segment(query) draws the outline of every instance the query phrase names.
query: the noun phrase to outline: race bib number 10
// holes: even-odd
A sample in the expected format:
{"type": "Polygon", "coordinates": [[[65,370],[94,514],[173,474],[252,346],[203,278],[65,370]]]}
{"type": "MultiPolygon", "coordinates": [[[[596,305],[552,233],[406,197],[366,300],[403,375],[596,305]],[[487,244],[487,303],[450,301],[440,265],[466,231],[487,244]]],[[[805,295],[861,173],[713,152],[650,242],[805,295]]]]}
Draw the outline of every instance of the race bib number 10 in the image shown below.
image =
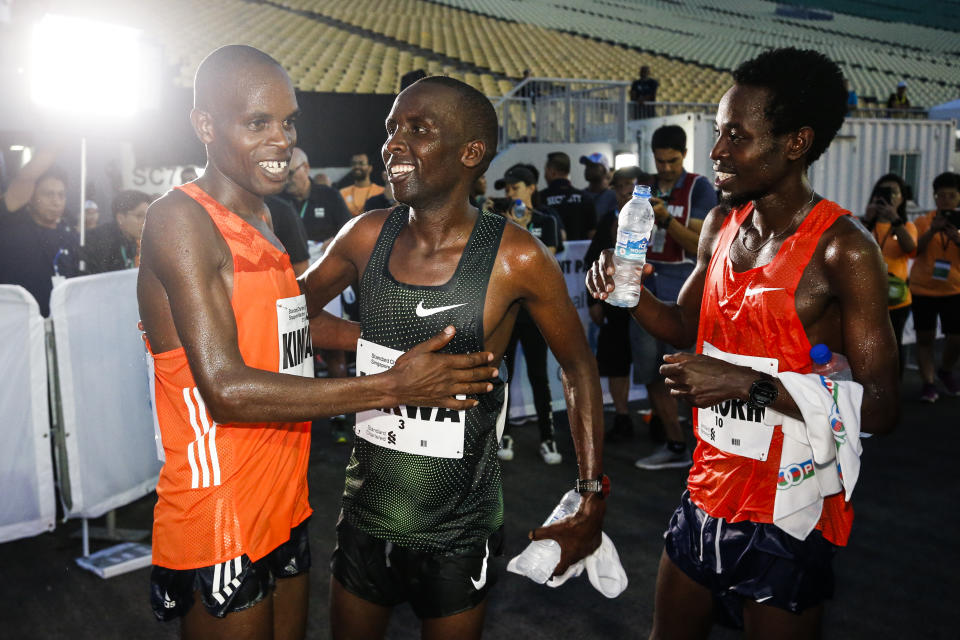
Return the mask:
{"type": "MultiPolygon", "coordinates": [[[[465,411],[433,407],[420,407],[409,405],[357,412],[355,431],[356,435],[375,445],[412,454],[448,458],[463,458],[465,411]]],[[[360,339],[357,344],[356,369],[358,376],[381,373],[391,368],[403,352],[360,339]]],[[[458,396],[461,400],[466,396],[458,396]]]]}
{"type": "MultiPolygon", "coordinates": [[[[710,407],[697,409],[697,428],[700,439],[725,452],[763,461],[767,459],[774,428],[763,423],[764,409],[755,409],[743,401],[731,399],[710,407]]],[[[778,359],[727,353],[718,349],[709,343],[704,342],[702,354],[737,365],[748,367],[756,371],[775,375],[778,370],[778,359]]]]}

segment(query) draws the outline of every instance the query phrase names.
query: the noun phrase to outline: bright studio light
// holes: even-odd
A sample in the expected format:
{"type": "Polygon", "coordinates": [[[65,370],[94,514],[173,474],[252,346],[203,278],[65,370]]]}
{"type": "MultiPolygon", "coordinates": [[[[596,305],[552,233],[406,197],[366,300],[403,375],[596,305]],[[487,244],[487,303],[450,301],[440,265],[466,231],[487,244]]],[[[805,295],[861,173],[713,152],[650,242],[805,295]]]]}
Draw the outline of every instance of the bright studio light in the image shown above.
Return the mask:
{"type": "Polygon", "coordinates": [[[34,27],[31,48],[31,97],[36,104],[46,108],[106,116],[130,116],[139,108],[140,85],[140,30],[74,17],[47,15],[34,27]]]}
{"type": "Polygon", "coordinates": [[[638,158],[637,154],[629,153],[620,153],[615,156],[614,163],[614,168],[618,169],[626,167],[638,166],[638,158]]]}

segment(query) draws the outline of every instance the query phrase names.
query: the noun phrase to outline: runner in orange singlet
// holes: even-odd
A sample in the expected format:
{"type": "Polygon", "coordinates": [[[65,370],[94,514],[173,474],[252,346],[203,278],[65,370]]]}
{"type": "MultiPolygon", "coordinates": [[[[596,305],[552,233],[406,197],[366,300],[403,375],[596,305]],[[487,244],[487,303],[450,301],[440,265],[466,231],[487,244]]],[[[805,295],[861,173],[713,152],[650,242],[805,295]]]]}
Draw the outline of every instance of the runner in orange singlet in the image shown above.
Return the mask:
{"type": "Polygon", "coordinates": [[[433,353],[452,340],[452,327],[410,350],[387,373],[348,379],[314,380],[312,368],[312,343],[336,349],[354,349],[360,328],[320,312],[321,304],[304,296],[283,247],[273,234],[270,215],[262,197],[283,190],[296,137],[294,122],[298,109],[291,81],[278,62],[252,47],[232,45],[214,51],[200,64],[195,81],[194,129],[207,150],[208,163],[201,179],[170,192],[150,206],[143,234],[137,297],[154,373],[156,416],[166,461],[158,481],[153,540],[152,605],[158,620],[181,618],[181,634],[187,638],[303,638],[306,632],[309,569],[307,475],[311,418],[401,404],[467,409],[477,405],[474,399],[458,400],[453,396],[488,392],[497,373],[490,353],[451,355],[433,353]]]}
{"type": "MultiPolygon", "coordinates": [[[[672,394],[693,404],[697,444],[685,494],[669,525],[658,575],[652,638],[706,638],[714,621],[744,626],[748,638],[817,638],[825,599],[833,594],[832,556],[837,547],[846,544],[854,514],[841,494],[826,497],[816,529],[801,541],[772,524],[783,432],[778,424],[766,451],[733,452],[742,440],[725,443],[710,430],[714,407],[736,412],[739,432],[750,438],[765,408],[802,420],[798,406],[778,379],[742,365],[756,358],[776,359],[777,372],[811,372],[810,346],[821,342],[848,358],[854,379],[864,386],[860,425],[863,432],[889,432],[896,423],[899,406],[896,343],[887,313],[886,271],[876,244],[837,204],[820,198],[807,182],[807,167],[824,152],[844,120],[846,94],[838,66],[817,52],[780,48],[741,65],[734,73],[735,84],[722,98],[716,120],[718,138],[711,154],[723,203],[708,214],[701,234],[697,265],[682,289],[677,305],[663,304],[645,290],[631,314],[650,333],[679,347],[696,344],[696,354],[668,354],[661,369],[672,394]]],[[[592,294],[602,300],[613,288],[613,263],[606,252],[586,276],[592,294]]]]}

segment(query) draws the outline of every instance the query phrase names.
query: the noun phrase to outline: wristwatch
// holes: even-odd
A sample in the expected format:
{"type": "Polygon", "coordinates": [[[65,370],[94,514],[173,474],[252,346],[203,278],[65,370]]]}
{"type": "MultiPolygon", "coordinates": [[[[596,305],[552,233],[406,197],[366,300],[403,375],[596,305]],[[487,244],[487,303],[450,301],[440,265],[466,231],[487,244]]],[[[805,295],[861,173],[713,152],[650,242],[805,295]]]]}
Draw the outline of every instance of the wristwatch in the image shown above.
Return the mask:
{"type": "Polygon", "coordinates": [[[588,493],[598,493],[601,499],[605,498],[610,492],[610,480],[608,476],[604,474],[600,474],[596,479],[577,479],[575,488],[576,492],[581,494],[588,493]]]}
{"type": "Polygon", "coordinates": [[[761,409],[773,403],[778,398],[778,389],[770,377],[765,377],[757,380],[752,383],[749,393],[747,404],[754,409],[761,409]]]}
{"type": "Polygon", "coordinates": [[[656,226],[661,229],[667,229],[672,221],[674,216],[667,214],[664,218],[655,221],[656,226]]]}

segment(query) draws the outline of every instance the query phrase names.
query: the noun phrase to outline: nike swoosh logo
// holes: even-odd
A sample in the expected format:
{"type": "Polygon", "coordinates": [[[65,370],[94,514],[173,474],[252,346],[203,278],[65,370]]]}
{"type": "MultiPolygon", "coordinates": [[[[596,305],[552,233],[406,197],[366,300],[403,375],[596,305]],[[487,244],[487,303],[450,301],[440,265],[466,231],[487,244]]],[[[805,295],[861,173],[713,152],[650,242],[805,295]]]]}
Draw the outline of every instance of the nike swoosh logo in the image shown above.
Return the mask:
{"type": "Polygon", "coordinates": [[[485,545],[485,555],[483,559],[479,580],[475,580],[472,576],[470,578],[473,585],[476,590],[482,589],[486,582],[487,565],[489,556],[489,541],[485,545]]]}
{"type": "Polygon", "coordinates": [[[753,288],[747,287],[745,294],[747,297],[755,295],[766,292],[775,291],[781,291],[785,288],[769,288],[763,287],[753,288]]]}
{"type": "Polygon", "coordinates": [[[463,303],[452,305],[439,307],[428,309],[423,307],[423,300],[421,300],[416,307],[415,312],[418,317],[426,317],[445,311],[453,309],[462,306],[468,303],[463,303]]]}

